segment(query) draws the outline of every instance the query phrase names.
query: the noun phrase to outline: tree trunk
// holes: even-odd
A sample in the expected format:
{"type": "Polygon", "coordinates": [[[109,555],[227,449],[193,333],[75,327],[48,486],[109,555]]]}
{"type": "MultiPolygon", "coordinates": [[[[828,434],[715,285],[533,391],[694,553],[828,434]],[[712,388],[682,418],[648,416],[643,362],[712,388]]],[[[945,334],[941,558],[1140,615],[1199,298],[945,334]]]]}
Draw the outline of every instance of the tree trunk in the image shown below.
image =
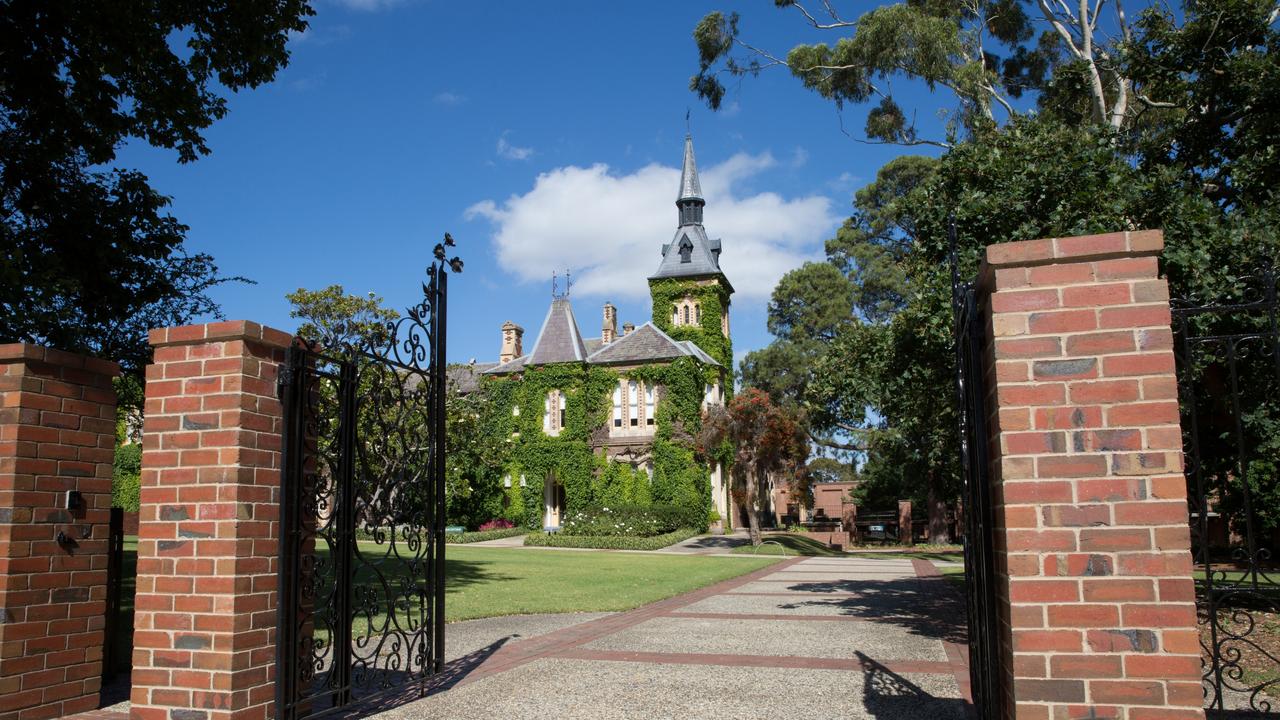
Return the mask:
{"type": "Polygon", "coordinates": [[[759,481],[754,469],[748,469],[749,476],[746,485],[746,500],[750,538],[753,546],[761,545],[762,537],[760,528],[758,495],[759,481]]]}
{"type": "Polygon", "coordinates": [[[950,542],[946,521],[946,505],[941,496],[931,482],[927,495],[928,528],[929,542],[933,544],[946,544],[950,542]]]}

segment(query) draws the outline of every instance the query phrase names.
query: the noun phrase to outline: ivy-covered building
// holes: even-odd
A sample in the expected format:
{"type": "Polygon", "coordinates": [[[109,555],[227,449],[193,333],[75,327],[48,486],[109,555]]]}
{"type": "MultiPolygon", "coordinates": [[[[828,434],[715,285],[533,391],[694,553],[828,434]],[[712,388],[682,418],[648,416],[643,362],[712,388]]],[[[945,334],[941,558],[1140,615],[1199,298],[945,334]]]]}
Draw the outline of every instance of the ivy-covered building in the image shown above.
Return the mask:
{"type": "Polygon", "coordinates": [[[498,363],[475,367],[499,399],[499,423],[510,424],[511,458],[504,480],[508,517],[531,527],[558,528],[570,512],[614,504],[675,504],[723,519],[729,506],[722,452],[698,452],[695,440],[708,405],[724,403],[731,386],[730,299],[734,289],[720,268],[721,241],[710,239],[703,225],[704,205],[691,137],[686,137],[678,201],[678,226],[672,241],[661,246],[662,261],[649,279],[653,318],[637,327],[626,322],[619,333],[616,307],[606,302],[602,308],[600,337],[583,337],[567,293],[554,295],[531,351],[524,352],[523,328],[509,321],[502,326],[502,349],[498,363]]]}

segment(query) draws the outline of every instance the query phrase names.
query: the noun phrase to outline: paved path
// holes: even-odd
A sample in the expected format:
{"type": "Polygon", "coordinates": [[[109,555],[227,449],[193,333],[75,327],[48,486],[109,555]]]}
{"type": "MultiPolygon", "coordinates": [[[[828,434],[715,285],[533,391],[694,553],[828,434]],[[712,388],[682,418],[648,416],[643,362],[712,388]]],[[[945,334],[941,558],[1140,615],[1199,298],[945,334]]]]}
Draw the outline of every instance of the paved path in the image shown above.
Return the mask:
{"type": "Polygon", "coordinates": [[[623,613],[587,617],[560,616],[573,624],[529,637],[537,629],[510,618],[450,626],[451,646],[470,653],[452,661],[431,696],[380,713],[379,718],[521,719],[724,718],[816,719],[835,718],[888,720],[893,718],[964,719],[968,679],[963,633],[964,602],[927,561],[897,559],[793,558],[753,573],[623,613]]]}

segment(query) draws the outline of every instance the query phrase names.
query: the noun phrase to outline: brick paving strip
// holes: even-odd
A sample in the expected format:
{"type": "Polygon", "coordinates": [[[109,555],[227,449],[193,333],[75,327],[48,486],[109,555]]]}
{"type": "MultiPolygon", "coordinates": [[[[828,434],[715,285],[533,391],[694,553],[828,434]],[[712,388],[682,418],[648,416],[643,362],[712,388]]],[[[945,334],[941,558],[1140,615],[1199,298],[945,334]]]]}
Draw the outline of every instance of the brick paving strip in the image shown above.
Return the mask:
{"type": "MultiPolygon", "coordinates": [[[[952,641],[942,640],[951,667],[962,696],[967,702],[972,703],[972,695],[968,647],[952,641]]],[[[930,560],[918,559],[912,559],[913,568],[919,578],[928,579],[940,585],[946,583],[937,567],[930,560]]],[[[953,587],[947,587],[943,589],[954,591],[953,587]]],[[[962,603],[967,601],[961,596],[962,603]]],[[[968,630],[966,625],[966,636],[968,630]]]]}

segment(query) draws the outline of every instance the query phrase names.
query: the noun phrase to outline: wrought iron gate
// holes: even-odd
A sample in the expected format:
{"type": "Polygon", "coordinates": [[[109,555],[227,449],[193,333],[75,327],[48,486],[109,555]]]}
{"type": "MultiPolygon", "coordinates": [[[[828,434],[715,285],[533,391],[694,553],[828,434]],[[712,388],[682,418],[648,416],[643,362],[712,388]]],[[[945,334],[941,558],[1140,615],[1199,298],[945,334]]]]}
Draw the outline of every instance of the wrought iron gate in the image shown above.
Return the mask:
{"type": "Polygon", "coordinates": [[[396,322],[334,329],[335,338],[296,339],[279,374],[284,416],[276,692],[278,718],[293,720],[329,715],[353,704],[377,701],[389,695],[421,695],[429,678],[441,670],[444,644],[445,407],[446,309],[448,269],[461,272],[461,260],[445,261],[445,246],[455,244],[447,234],[427,272],[423,301],[396,322]]]}
{"type": "Polygon", "coordinates": [[[1280,574],[1273,555],[1280,545],[1280,334],[1277,329],[1277,278],[1272,270],[1240,280],[1236,297],[1210,304],[1194,299],[1175,303],[1173,314],[1180,400],[1201,642],[1205,705],[1213,717],[1280,717],[1280,574]]]}
{"type": "Polygon", "coordinates": [[[984,362],[985,328],[976,282],[960,282],[955,254],[954,227],[952,232],[952,283],[955,342],[956,383],[963,478],[964,550],[971,692],[977,718],[983,720],[1001,718],[1002,680],[1005,670],[1002,658],[996,600],[996,572],[993,547],[994,522],[989,471],[987,416],[987,393],[984,362]]]}

